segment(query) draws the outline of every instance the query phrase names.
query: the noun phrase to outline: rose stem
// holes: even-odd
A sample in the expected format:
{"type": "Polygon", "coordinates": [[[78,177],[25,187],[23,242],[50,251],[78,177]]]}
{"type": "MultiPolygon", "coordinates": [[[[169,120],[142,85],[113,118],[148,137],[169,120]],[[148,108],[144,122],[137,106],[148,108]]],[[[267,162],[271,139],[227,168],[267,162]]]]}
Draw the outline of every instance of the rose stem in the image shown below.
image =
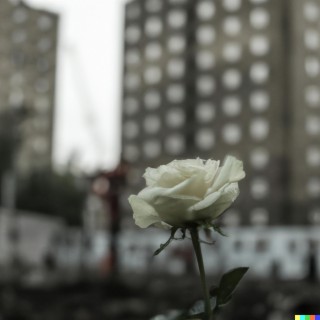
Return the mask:
{"type": "Polygon", "coordinates": [[[199,237],[197,227],[189,228],[191,236],[194,250],[196,255],[198,266],[200,274],[202,288],[204,297],[205,307],[205,311],[206,319],[208,320],[212,320],[212,314],[211,310],[210,297],[208,289],[206,282],[206,279],[204,266],[203,259],[199,237]]]}

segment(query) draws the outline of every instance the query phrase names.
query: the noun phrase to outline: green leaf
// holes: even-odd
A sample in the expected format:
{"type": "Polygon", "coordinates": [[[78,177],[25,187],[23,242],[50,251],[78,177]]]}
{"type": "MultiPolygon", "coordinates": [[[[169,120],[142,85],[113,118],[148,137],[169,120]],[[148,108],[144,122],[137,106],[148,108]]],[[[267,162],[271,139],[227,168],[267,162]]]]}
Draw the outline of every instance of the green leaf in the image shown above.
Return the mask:
{"type": "MultiPolygon", "coordinates": [[[[219,307],[220,307],[229,303],[232,299],[233,295],[231,293],[231,295],[227,297],[223,303],[224,304],[220,304],[219,307]]],[[[218,304],[217,307],[218,309],[218,304]]]]}
{"type": "Polygon", "coordinates": [[[215,231],[221,235],[225,237],[228,237],[228,235],[224,233],[220,227],[220,226],[213,224],[212,225],[212,226],[214,230],[215,231]]]}
{"type": "Polygon", "coordinates": [[[212,285],[209,290],[209,293],[211,297],[216,297],[218,295],[219,287],[215,285],[212,285]]]}
{"type": "Polygon", "coordinates": [[[165,243],[160,245],[159,249],[156,250],[153,255],[155,256],[162,252],[170,243],[174,238],[175,234],[178,229],[177,227],[173,227],[171,230],[171,234],[169,238],[165,243]]]}
{"type": "Polygon", "coordinates": [[[242,278],[248,270],[250,268],[246,267],[242,267],[231,270],[223,275],[220,281],[219,287],[217,291],[217,306],[219,306],[224,305],[230,301],[232,294],[236,288],[242,278]]]}

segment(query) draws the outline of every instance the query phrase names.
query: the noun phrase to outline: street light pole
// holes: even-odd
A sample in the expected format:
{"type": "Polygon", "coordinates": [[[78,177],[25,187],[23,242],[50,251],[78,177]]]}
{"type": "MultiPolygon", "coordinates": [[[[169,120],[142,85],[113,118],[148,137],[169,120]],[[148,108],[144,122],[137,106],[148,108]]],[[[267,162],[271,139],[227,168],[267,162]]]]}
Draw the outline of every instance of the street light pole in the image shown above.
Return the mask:
{"type": "Polygon", "coordinates": [[[4,169],[1,188],[2,196],[2,206],[6,209],[4,210],[6,225],[5,233],[7,246],[6,251],[8,254],[8,272],[9,280],[13,281],[16,280],[17,263],[19,263],[19,230],[16,212],[16,198],[17,192],[16,188],[17,172],[17,160],[19,144],[19,124],[24,112],[24,105],[17,108],[10,106],[8,111],[2,115],[3,125],[7,139],[6,143],[9,144],[8,149],[9,154],[7,164],[4,169]]]}
{"type": "Polygon", "coordinates": [[[4,212],[5,217],[6,227],[7,248],[6,252],[9,254],[8,259],[8,268],[10,275],[10,279],[14,278],[13,274],[15,270],[18,253],[18,229],[16,215],[16,174],[14,169],[10,168],[4,174],[2,181],[2,194],[3,198],[2,202],[5,209],[4,212]]]}
{"type": "Polygon", "coordinates": [[[93,189],[94,193],[100,196],[105,205],[110,216],[110,226],[108,232],[110,236],[109,252],[109,256],[110,260],[109,263],[110,273],[113,277],[118,273],[119,269],[118,252],[118,236],[120,232],[121,224],[120,197],[123,187],[125,183],[125,179],[128,169],[125,163],[121,162],[113,171],[105,172],[100,173],[95,179],[93,183],[93,189]]]}

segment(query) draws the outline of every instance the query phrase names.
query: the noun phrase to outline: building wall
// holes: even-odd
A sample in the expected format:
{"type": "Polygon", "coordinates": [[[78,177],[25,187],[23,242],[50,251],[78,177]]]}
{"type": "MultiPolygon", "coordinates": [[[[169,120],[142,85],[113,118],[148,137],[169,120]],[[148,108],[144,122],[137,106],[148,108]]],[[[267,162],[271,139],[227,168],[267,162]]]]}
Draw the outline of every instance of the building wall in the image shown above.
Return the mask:
{"type": "Polygon", "coordinates": [[[63,235],[65,227],[63,223],[60,219],[49,217],[35,213],[25,212],[17,212],[14,218],[9,211],[3,208],[0,208],[0,265],[5,265],[10,263],[13,254],[15,254],[25,263],[38,266],[43,264],[46,256],[52,250],[53,240],[59,236],[63,235]],[[10,242],[10,230],[14,221],[15,227],[19,236],[18,240],[15,245],[10,242]]]}
{"type": "Polygon", "coordinates": [[[292,176],[292,201],[294,209],[294,219],[296,223],[320,223],[320,60],[319,56],[320,50],[320,35],[319,31],[320,25],[320,1],[316,0],[312,1],[308,0],[302,1],[292,1],[291,6],[292,25],[291,44],[290,48],[291,56],[291,63],[290,67],[291,71],[291,99],[290,104],[292,108],[292,136],[290,137],[291,145],[290,153],[292,176]]]}
{"type": "Polygon", "coordinates": [[[53,128],[56,57],[58,22],[58,15],[48,12],[31,8],[22,2],[13,3],[8,0],[0,0],[0,7],[0,107],[1,118],[8,117],[13,124],[16,138],[17,162],[19,170],[24,172],[36,167],[50,165],[51,161],[53,128]]]}
{"type": "MultiPolygon", "coordinates": [[[[263,278],[268,279],[272,277],[284,280],[301,280],[313,276],[320,279],[320,263],[319,228],[307,228],[299,227],[287,228],[283,227],[265,228],[231,228],[225,230],[229,237],[214,236],[215,244],[211,245],[202,244],[202,248],[206,270],[211,274],[219,274],[241,266],[246,266],[250,268],[247,276],[253,278],[263,278]]],[[[123,232],[119,238],[119,253],[121,270],[125,272],[135,272],[139,273],[152,272],[166,272],[176,274],[184,274],[189,269],[197,270],[196,263],[192,258],[192,244],[188,240],[172,242],[168,248],[155,257],[152,256],[154,251],[159,247],[160,243],[164,243],[169,236],[163,232],[152,230],[146,230],[144,234],[130,231],[123,232]],[[145,237],[149,237],[147,242],[145,237]]]]}
{"type": "Polygon", "coordinates": [[[222,159],[227,154],[234,154],[244,161],[247,178],[241,185],[241,195],[233,212],[228,215],[229,224],[263,223],[276,224],[281,222],[285,196],[284,163],[284,138],[286,130],[283,119],[285,100],[283,88],[286,71],[283,67],[285,36],[282,29],[282,19],[285,8],[283,1],[242,1],[230,0],[215,2],[210,0],[192,1],[173,0],[161,1],[146,0],[131,2],[126,6],[123,111],[123,157],[135,167],[129,179],[136,186],[144,166],[154,166],[176,158],[196,157],[222,159]]]}
{"type": "Polygon", "coordinates": [[[319,87],[320,61],[318,56],[320,44],[319,30],[320,0],[293,1],[255,0],[199,0],[195,1],[187,0],[135,0],[127,3],[125,22],[123,112],[123,158],[133,166],[127,182],[137,191],[144,185],[141,176],[146,166],[155,166],[173,159],[195,157],[221,159],[227,154],[233,154],[243,160],[247,177],[241,184],[241,194],[234,207],[224,218],[229,225],[246,224],[300,224],[320,222],[320,150],[319,145],[320,131],[320,92],[319,87]]]}

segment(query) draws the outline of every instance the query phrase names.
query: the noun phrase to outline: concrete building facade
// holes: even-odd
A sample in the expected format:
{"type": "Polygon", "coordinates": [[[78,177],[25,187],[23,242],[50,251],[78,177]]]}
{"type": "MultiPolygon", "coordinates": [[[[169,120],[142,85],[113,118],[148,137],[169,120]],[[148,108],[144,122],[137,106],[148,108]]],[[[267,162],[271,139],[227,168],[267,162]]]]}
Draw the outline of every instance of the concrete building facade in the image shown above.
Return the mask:
{"type": "Polygon", "coordinates": [[[196,0],[135,0],[127,3],[125,19],[123,112],[123,158],[133,166],[128,179],[129,184],[139,189],[142,185],[141,174],[146,166],[156,166],[176,158],[186,158],[195,157],[221,159],[227,154],[234,154],[244,161],[247,177],[241,185],[241,194],[234,207],[226,216],[226,223],[230,225],[247,224],[270,225],[320,223],[320,151],[319,146],[320,130],[320,92],[319,25],[320,0],[293,1],[255,0],[196,0]]]}
{"type": "MultiPolygon", "coordinates": [[[[240,266],[250,266],[249,277],[268,279],[276,278],[286,280],[302,280],[310,276],[310,270],[316,279],[320,279],[320,263],[319,228],[294,227],[290,228],[286,227],[263,228],[259,227],[239,227],[235,228],[226,228],[225,232],[230,236],[228,237],[214,236],[215,245],[203,245],[202,249],[205,257],[205,266],[209,273],[219,274],[240,266]]],[[[169,247],[154,259],[150,259],[154,251],[158,248],[160,244],[167,240],[167,234],[160,231],[146,230],[149,235],[149,241],[145,241],[145,234],[134,231],[123,231],[118,247],[121,253],[121,267],[123,271],[150,272],[164,272],[176,274],[183,274],[187,272],[188,264],[188,253],[192,252],[192,244],[188,241],[180,241],[172,242],[169,247]]],[[[191,260],[195,271],[196,267],[195,261],[191,260]]]]}
{"type": "Polygon", "coordinates": [[[0,117],[14,136],[17,166],[19,171],[26,172],[33,168],[50,166],[51,162],[53,131],[54,103],[58,22],[58,15],[46,11],[33,9],[21,1],[0,0],[0,117]]]}

